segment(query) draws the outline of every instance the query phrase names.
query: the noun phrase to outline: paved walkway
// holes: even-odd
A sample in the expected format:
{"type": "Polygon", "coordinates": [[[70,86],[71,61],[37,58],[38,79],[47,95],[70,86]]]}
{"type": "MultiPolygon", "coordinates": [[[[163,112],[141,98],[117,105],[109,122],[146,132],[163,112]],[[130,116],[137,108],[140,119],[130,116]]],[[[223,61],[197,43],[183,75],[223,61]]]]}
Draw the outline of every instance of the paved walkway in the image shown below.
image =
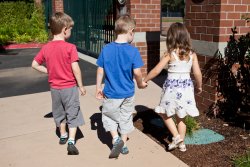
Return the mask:
{"type": "MultiPolygon", "coordinates": [[[[58,144],[58,137],[56,134],[55,126],[51,114],[51,100],[49,91],[44,91],[14,96],[8,96],[0,98],[0,167],[27,167],[31,166],[42,167],[76,167],[80,166],[91,167],[123,167],[128,166],[135,167],[139,166],[148,167],[154,166],[159,167],[185,167],[187,165],[174,156],[144,134],[136,129],[130,136],[128,143],[130,152],[127,156],[122,155],[117,159],[108,159],[111,143],[110,135],[103,130],[101,120],[101,115],[99,109],[101,102],[95,99],[95,85],[86,86],[87,92],[86,96],[80,97],[80,101],[86,124],[78,130],[76,147],[78,147],[80,154],[77,156],[67,156],[66,145],[62,146],[58,144]]],[[[160,92],[160,87],[151,82],[146,90],[137,90],[136,95],[136,105],[144,106],[144,108],[152,108],[157,104],[160,92]]],[[[2,70],[0,68],[0,80],[3,81],[3,77],[1,77],[2,70]]],[[[0,93],[4,89],[8,89],[7,84],[5,88],[1,87],[0,93]]],[[[94,61],[90,59],[89,62],[94,61]]],[[[1,54],[0,59],[1,62],[1,54]]]]}

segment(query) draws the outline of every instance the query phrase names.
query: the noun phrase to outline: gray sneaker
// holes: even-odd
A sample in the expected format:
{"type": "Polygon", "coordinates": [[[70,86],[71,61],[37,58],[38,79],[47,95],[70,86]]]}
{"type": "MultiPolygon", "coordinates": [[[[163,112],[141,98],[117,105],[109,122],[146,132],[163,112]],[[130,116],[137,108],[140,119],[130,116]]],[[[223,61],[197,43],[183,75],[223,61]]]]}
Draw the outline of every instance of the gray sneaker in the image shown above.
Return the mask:
{"type": "Polygon", "coordinates": [[[113,147],[109,156],[110,160],[112,158],[118,158],[118,157],[122,150],[122,148],[124,144],[123,140],[121,140],[120,136],[115,142],[113,145],[113,147]]]}

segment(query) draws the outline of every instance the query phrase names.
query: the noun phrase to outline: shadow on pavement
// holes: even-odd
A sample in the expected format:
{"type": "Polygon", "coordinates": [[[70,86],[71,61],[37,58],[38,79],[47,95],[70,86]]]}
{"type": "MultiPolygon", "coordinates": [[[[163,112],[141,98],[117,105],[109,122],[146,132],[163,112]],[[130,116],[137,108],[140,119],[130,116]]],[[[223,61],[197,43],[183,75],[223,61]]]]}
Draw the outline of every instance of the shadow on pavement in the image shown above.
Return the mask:
{"type": "MultiPolygon", "coordinates": [[[[42,73],[38,72],[31,68],[31,64],[36,54],[38,53],[39,49],[20,49],[16,50],[8,50],[0,52],[0,88],[1,86],[0,94],[0,98],[20,95],[31,94],[36,93],[45,92],[50,90],[49,85],[47,79],[47,75],[42,73]]],[[[83,60],[79,60],[79,65],[82,71],[82,75],[84,85],[86,86],[95,84],[96,66],[90,63],[83,60]]]]}
{"type": "Polygon", "coordinates": [[[101,113],[96,113],[94,114],[90,117],[91,123],[91,130],[95,130],[97,131],[97,135],[99,139],[102,143],[107,145],[111,150],[112,148],[112,138],[110,134],[109,133],[108,131],[107,133],[103,127],[102,121],[102,117],[101,113]]]}
{"type": "Polygon", "coordinates": [[[159,123],[163,123],[162,119],[162,115],[160,115],[154,112],[154,110],[145,106],[141,105],[134,106],[137,113],[134,116],[133,120],[135,127],[141,131],[145,134],[152,136],[154,138],[159,142],[165,146],[166,149],[168,145],[168,143],[164,140],[167,138],[169,142],[169,139],[170,133],[168,130],[165,126],[159,123]],[[160,124],[158,126],[157,122],[158,123],[160,124]]]}

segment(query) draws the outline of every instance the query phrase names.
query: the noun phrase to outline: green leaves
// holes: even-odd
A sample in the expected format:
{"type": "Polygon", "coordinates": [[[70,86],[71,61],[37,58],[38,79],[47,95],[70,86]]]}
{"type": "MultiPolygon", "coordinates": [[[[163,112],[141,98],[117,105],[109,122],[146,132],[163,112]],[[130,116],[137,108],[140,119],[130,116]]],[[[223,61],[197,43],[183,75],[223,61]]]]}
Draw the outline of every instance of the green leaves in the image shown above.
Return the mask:
{"type": "Polygon", "coordinates": [[[35,7],[34,3],[27,2],[21,1],[18,1],[14,2],[0,2],[0,16],[1,14],[0,21],[0,44],[16,43],[39,42],[46,42],[48,38],[48,35],[45,29],[45,16],[44,16],[42,7],[40,8],[35,7]]]}

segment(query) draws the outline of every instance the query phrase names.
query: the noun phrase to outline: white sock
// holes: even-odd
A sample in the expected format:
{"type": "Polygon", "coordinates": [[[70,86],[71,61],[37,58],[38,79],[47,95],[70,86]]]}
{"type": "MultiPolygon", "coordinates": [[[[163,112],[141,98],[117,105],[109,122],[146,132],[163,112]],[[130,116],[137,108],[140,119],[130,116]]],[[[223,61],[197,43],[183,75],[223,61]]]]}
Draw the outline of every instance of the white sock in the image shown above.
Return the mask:
{"type": "Polygon", "coordinates": [[[65,134],[61,134],[61,137],[59,138],[68,138],[68,133],[66,132],[65,134]]]}
{"type": "Polygon", "coordinates": [[[75,144],[75,140],[71,138],[69,138],[68,140],[68,144],[69,143],[75,144]]]}
{"type": "Polygon", "coordinates": [[[117,135],[113,137],[113,143],[117,142],[115,141],[118,140],[119,136],[117,135]]]}

